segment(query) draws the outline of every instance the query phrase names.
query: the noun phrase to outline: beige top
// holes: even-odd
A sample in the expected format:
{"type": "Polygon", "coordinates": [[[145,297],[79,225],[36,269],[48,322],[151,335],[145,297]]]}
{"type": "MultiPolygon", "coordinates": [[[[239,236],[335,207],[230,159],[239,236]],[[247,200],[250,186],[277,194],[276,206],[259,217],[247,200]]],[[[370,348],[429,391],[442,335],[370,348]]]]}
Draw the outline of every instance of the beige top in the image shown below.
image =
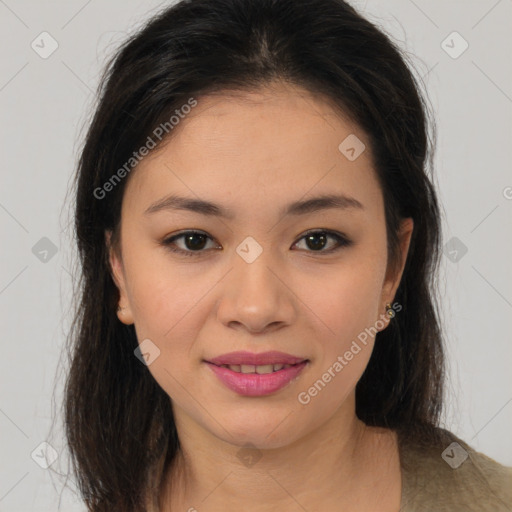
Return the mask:
{"type": "Polygon", "coordinates": [[[483,454],[475,451],[464,442],[448,431],[441,430],[445,439],[441,446],[420,449],[417,445],[404,443],[400,446],[400,455],[402,467],[402,499],[400,512],[512,512],[512,467],[504,466],[483,454]]]}

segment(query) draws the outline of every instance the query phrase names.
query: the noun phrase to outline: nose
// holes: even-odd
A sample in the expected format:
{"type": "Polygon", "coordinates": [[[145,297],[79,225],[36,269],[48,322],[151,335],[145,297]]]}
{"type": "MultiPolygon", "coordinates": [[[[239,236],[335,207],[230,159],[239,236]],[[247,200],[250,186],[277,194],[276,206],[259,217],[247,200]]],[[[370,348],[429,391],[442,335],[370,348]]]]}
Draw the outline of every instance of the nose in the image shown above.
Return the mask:
{"type": "Polygon", "coordinates": [[[293,323],[296,313],[296,308],[294,304],[294,296],[283,270],[268,258],[264,252],[250,263],[241,258],[235,257],[234,266],[226,277],[222,291],[217,313],[219,321],[228,327],[247,331],[252,334],[273,332],[293,323]]]}

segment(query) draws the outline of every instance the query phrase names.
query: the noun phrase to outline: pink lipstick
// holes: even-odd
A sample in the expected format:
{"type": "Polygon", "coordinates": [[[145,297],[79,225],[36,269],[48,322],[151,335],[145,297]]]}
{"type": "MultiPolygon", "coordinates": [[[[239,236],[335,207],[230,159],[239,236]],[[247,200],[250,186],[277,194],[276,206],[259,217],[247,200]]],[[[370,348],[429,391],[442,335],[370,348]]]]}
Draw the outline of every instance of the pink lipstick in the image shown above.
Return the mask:
{"type": "Polygon", "coordinates": [[[221,382],[234,392],[246,396],[264,396],[275,392],[281,389],[298,376],[306,366],[309,360],[305,358],[290,355],[282,352],[271,351],[262,353],[240,352],[234,352],[215,357],[205,361],[221,382]]]}

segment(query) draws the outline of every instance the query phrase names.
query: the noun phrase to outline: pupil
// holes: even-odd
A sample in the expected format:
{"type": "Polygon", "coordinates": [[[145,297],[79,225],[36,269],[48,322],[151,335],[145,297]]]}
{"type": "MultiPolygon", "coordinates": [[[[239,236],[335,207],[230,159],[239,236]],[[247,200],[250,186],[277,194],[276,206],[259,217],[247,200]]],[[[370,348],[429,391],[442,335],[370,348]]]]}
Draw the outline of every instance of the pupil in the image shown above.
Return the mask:
{"type": "Polygon", "coordinates": [[[326,237],[325,234],[311,234],[313,235],[309,235],[306,239],[306,243],[307,243],[309,248],[314,249],[320,249],[324,247],[325,245],[325,241],[326,237]],[[315,240],[316,239],[321,239],[323,243],[317,244],[319,243],[313,243],[312,246],[308,243],[315,240]]]}
{"type": "Polygon", "coordinates": [[[206,236],[202,234],[193,234],[186,236],[185,241],[185,242],[188,249],[201,249],[203,248],[206,236]],[[196,239],[196,243],[198,237],[202,239],[198,242],[200,244],[194,243],[194,239],[196,239]]]}

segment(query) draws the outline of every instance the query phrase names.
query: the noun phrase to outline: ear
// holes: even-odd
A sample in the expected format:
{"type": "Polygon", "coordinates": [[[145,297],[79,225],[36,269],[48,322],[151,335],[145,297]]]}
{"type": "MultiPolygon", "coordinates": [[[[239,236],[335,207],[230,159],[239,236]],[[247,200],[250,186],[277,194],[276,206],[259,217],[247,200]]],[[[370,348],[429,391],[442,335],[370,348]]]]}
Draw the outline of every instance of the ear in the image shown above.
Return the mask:
{"type": "Polygon", "coordinates": [[[117,315],[120,321],[126,325],[130,325],[134,323],[132,313],[129,302],[126,286],[126,282],[123,264],[121,256],[111,242],[112,231],[105,231],[105,241],[107,249],[111,275],[119,291],[120,298],[117,311],[117,315]]]}
{"type": "Polygon", "coordinates": [[[413,218],[406,218],[401,221],[398,234],[400,247],[400,260],[398,266],[394,270],[389,264],[387,270],[382,292],[382,310],[385,310],[385,304],[393,302],[396,292],[401,280],[406,262],[414,226],[413,218]]]}

